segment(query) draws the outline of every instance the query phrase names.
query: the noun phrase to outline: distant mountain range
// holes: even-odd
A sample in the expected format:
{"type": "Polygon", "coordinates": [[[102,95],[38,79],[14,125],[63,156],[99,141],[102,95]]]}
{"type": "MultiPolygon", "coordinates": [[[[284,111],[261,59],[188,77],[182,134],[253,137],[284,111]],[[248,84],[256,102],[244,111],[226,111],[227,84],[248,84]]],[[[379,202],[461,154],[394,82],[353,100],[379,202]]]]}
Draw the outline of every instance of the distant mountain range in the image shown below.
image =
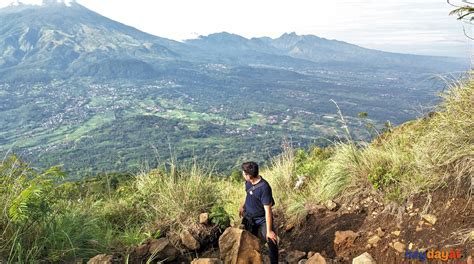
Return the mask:
{"type": "Polygon", "coordinates": [[[291,140],[295,146],[322,145],[341,139],[339,115],[333,101],[337,102],[355,139],[367,139],[382,130],[385,120],[397,124],[413,118],[436,101],[435,93],[442,89],[444,84],[433,80],[434,74],[468,70],[468,59],[391,53],[368,49],[347,43],[313,36],[288,33],[274,39],[267,37],[249,39],[225,32],[213,34],[181,42],[151,35],[104,17],[72,1],[49,0],[40,5],[26,5],[19,3],[0,9],[0,155],[13,151],[37,166],[44,167],[62,163],[67,171],[79,177],[99,172],[118,171],[136,171],[143,168],[143,163],[156,167],[158,158],[162,160],[171,157],[170,145],[179,160],[190,160],[193,155],[217,163],[219,170],[226,170],[245,160],[263,161],[279,152],[282,140],[291,140]],[[358,119],[358,112],[369,112],[368,119],[358,119]]]}
{"type": "Polygon", "coordinates": [[[376,51],[339,41],[326,39],[311,35],[284,34],[276,39],[266,37],[247,39],[237,35],[224,32],[189,40],[183,43],[151,35],[104,17],[74,2],[54,1],[46,1],[42,6],[19,4],[0,9],[0,77],[4,80],[42,80],[80,76],[103,78],[152,78],[158,75],[161,69],[169,69],[182,62],[200,63],[205,62],[225,63],[243,65],[256,64],[303,69],[323,65],[343,67],[390,67],[413,68],[429,71],[442,71],[465,68],[466,60],[454,58],[408,55],[376,51]]]}

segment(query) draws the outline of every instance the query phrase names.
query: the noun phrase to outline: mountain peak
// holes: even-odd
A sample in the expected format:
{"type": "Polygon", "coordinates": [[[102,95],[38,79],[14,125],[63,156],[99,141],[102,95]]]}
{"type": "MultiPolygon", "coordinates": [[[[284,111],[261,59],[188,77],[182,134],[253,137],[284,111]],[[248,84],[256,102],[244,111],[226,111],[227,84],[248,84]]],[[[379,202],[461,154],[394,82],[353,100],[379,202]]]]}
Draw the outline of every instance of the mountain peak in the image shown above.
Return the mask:
{"type": "Polygon", "coordinates": [[[61,5],[70,6],[74,3],[76,3],[76,1],[74,0],[43,0],[42,5],[61,5]]]}
{"type": "Polygon", "coordinates": [[[205,37],[208,38],[223,40],[247,40],[247,39],[239,35],[223,31],[223,32],[209,34],[209,35],[205,37]]]}
{"type": "Polygon", "coordinates": [[[70,7],[71,5],[76,3],[76,0],[42,0],[42,2],[41,3],[28,1],[20,0],[12,0],[8,6],[9,7],[14,7],[30,5],[48,6],[55,5],[62,5],[70,7]]]}
{"type": "Polygon", "coordinates": [[[299,35],[298,35],[294,32],[286,33],[286,32],[279,37],[281,38],[292,38],[299,37],[299,35]]]}

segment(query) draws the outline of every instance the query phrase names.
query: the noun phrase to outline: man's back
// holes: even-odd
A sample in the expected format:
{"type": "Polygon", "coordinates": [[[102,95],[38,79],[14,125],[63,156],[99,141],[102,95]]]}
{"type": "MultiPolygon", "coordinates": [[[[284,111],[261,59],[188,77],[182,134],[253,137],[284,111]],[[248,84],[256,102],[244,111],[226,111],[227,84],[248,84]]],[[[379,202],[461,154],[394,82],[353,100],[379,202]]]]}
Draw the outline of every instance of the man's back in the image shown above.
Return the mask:
{"type": "Polygon", "coordinates": [[[256,217],[261,216],[265,217],[264,205],[274,205],[275,203],[272,195],[272,191],[271,187],[267,181],[261,177],[260,181],[255,184],[247,181],[245,183],[245,188],[247,193],[245,203],[245,210],[246,214],[251,215],[256,217]],[[251,188],[254,187],[254,189],[251,188]]]}

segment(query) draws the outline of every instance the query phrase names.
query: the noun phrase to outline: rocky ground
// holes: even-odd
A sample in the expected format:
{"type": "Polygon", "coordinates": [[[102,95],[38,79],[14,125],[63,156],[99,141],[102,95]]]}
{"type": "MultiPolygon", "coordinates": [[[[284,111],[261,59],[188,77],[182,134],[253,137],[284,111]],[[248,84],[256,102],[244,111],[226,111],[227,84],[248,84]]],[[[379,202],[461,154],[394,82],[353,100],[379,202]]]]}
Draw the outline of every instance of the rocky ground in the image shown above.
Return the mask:
{"type": "MultiPolygon", "coordinates": [[[[413,197],[401,204],[387,203],[376,193],[362,195],[354,198],[350,202],[331,201],[323,205],[307,205],[308,215],[300,226],[294,227],[286,224],[284,216],[276,212],[275,219],[280,239],[280,255],[281,263],[304,263],[308,264],[319,263],[419,263],[427,258],[428,263],[472,263],[474,243],[474,204],[471,199],[473,190],[470,183],[463,183],[460,188],[448,187],[413,197]]],[[[197,225],[182,232],[178,242],[167,238],[153,239],[138,247],[130,249],[129,254],[98,255],[87,263],[122,263],[128,260],[128,263],[139,263],[163,261],[169,263],[263,263],[268,263],[265,246],[249,233],[240,229],[230,227],[224,231],[208,223],[207,214],[202,214],[197,225]]]]}

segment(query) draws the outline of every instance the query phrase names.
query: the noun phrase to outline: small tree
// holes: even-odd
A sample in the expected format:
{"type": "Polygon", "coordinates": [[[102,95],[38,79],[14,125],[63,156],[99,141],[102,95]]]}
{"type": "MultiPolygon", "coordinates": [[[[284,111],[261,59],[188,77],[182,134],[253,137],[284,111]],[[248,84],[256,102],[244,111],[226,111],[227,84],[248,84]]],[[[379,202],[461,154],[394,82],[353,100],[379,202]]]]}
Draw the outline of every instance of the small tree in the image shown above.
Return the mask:
{"type": "MultiPolygon", "coordinates": [[[[455,9],[450,12],[450,15],[457,15],[458,17],[457,19],[465,22],[472,25],[472,23],[474,20],[474,2],[473,2],[466,0],[462,0],[463,4],[461,5],[457,5],[452,3],[452,0],[447,0],[447,3],[455,7],[455,9]]],[[[465,36],[471,39],[474,39],[473,37],[469,36],[466,32],[465,28],[463,28],[465,36]]]]}
{"type": "Polygon", "coordinates": [[[458,16],[458,20],[463,20],[469,22],[469,23],[474,20],[474,2],[466,1],[468,0],[463,0],[464,5],[461,6],[457,5],[451,3],[451,0],[447,0],[448,3],[453,6],[457,8],[450,12],[450,15],[456,15],[458,16]]]}

